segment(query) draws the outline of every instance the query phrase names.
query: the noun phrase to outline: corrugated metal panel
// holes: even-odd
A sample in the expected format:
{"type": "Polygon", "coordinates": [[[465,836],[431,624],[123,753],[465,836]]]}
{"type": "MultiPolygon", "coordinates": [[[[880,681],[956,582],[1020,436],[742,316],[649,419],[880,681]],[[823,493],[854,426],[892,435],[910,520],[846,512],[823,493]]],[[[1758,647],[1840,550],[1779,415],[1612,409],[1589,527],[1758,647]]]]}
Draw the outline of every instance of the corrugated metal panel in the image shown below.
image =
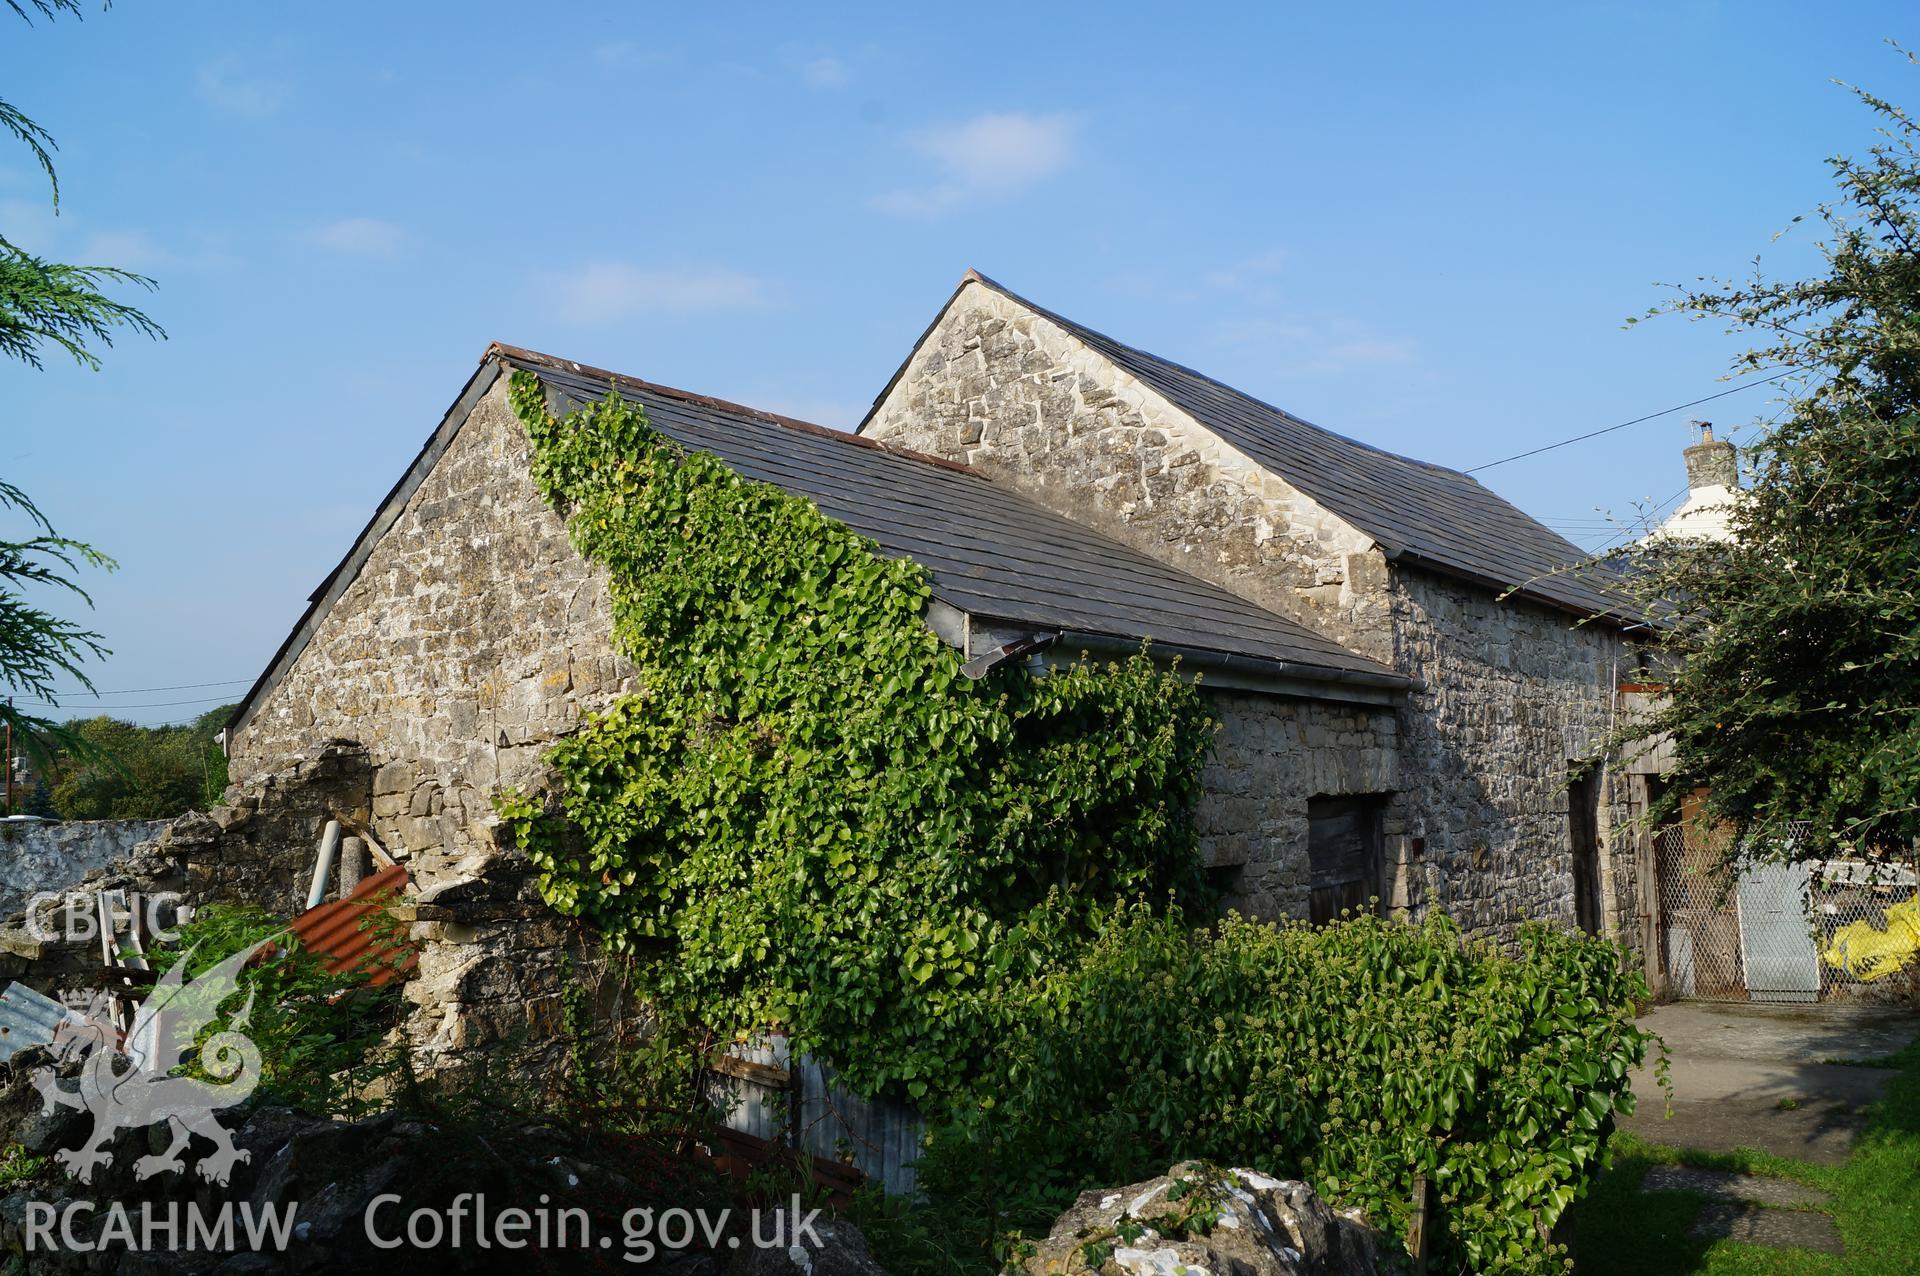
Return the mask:
{"type": "Polygon", "coordinates": [[[914,1165],[922,1150],[926,1122],[917,1110],[892,1100],[864,1100],[841,1085],[833,1068],[808,1055],[793,1059],[785,1035],[775,1034],[731,1048],[730,1057],[766,1070],[762,1076],[712,1074],[708,1094],[725,1112],[724,1127],[754,1138],[797,1147],[818,1160],[849,1165],[893,1194],[910,1194],[917,1189],[914,1165]]]}
{"type": "Polygon", "coordinates": [[[16,981],[0,993],[0,1062],[9,1059],[20,1050],[50,1044],[58,1025],[69,1018],[77,1021],[79,1017],[60,1003],[16,981]]]}
{"type": "MultiPolygon", "coordinates": [[[[788,1084],[772,1084],[766,1081],[714,1073],[710,1077],[709,1094],[715,1105],[726,1111],[722,1123],[728,1129],[762,1139],[783,1143],[788,1142],[789,1124],[785,1106],[789,1089],[788,1084]]],[[[759,1040],[735,1045],[727,1053],[732,1058],[786,1073],[788,1068],[788,1039],[782,1034],[774,1034],[759,1040]]]]}
{"type": "Polygon", "coordinates": [[[410,974],[417,962],[417,951],[400,930],[398,936],[370,928],[382,909],[404,890],[409,881],[405,867],[394,865],[366,878],[346,898],[317,906],[294,919],[289,927],[307,949],[328,957],[327,969],[338,972],[365,965],[377,965],[370,981],[377,986],[410,974]]]}
{"type": "Polygon", "coordinates": [[[801,1097],[799,1122],[801,1147],[818,1156],[839,1159],[844,1149],[852,1164],[869,1178],[880,1182],[890,1194],[911,1195],[917,1190],[915,1163],[921,1154],[926,1130],[925,1118],[913,1107],[887,1099],[865,1100],[840,1086],[831,1067],[811,1057],[803,1057],[794,1073],[801,1097]]]}

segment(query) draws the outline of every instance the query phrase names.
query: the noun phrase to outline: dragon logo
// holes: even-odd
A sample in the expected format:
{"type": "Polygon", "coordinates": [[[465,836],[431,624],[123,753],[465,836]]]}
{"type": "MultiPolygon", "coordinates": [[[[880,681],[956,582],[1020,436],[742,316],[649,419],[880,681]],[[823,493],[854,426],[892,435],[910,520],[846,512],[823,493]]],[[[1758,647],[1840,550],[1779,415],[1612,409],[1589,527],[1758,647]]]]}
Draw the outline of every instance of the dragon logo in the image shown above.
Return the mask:
{"type": "Polygon", "coordinates": [[[58,1150],[56,1156],[81,1183],[90,1182],[95,1167],[112,1161],[108,1145],[116,1131],[168,1121],[174,1141],[165,1152],[141,1157],[135,1164],[136,1179],[186,1169],[181,1155],[196,1133],[215,1144],[215,1152],[198,1160],[197,1172],[210,1182],[226,1186],[235,1165],[250,1160],[250,1152],[234,1146],[229,1132],[213,1118],[216,1111],[243,1102],[260,1080],[261,1055],[244,1032],[253,1006],[253,993],[225,1027],[200,1039],[218,1021],[220,1005],[237,993],[239,972],[274,940],[270,938],[230,956],[195,978],[186,978],[190,949],[157,981],[122,1041],[106,992],[95,993],[83,1013],[62,1023],[52,1044],[56,1060],[84,1060],[71,1087],[62,1085],[53,1067],[39,1067],[31,1077],[48,1115],[60,1106],[91,1112],[95,1120],[89,1139],[79,1148],[58,1150]],[[176,1073],[191,1064],[214,1081],[176,1073]]]}

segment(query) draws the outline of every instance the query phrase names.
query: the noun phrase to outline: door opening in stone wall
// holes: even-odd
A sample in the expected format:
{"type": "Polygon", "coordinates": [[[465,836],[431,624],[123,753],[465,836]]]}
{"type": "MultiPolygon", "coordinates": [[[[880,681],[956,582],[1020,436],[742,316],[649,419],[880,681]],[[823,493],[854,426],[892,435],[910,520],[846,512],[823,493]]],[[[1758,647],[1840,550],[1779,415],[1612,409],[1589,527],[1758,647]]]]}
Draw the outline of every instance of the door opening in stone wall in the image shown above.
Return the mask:
{"type": "Polygon", "coordinates": [[[1316,924],[1338,919],[1344,909],[1357,914],[1379,911],[1382,892],[1382,795],[1310,798],[1308,805],[1309,835],[1309,862],[1311,878],[1310,918],[1316,924]]]}
{"type": "Polygon", "coordinates": [[[1576,925],[1586,934],[1598,934],[1602,927],[1598,821],[1599,787],[1594,769],[1581,763],[1570,763],[1568,770],[1568,811],[1576,925]]]}

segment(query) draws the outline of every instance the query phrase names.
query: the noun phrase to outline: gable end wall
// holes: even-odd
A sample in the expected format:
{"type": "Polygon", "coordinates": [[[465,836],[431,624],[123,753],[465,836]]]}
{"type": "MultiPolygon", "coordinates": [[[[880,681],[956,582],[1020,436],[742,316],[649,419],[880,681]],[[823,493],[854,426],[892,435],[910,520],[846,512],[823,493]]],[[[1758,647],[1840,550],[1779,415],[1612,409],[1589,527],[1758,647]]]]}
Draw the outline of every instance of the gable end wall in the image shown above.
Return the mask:
{"type": "Polygon", "coordinates": [[[367,749],[375,770],[375,836],[412,854],[455,856],[491,845],[493,793],[526,771],[545,747],[629,687],[633,669],[611,649],[610,603],[604,574],[573,551],[560,518],[542,501],[530,476],[530,444],[507,399],[504,377],[483,397],[289,668],[265,694],[231,744],[234,777],[264,775],[316,755],[330,739],[354,740],[367,749]]]}
{"type": "Polygon", "coordinates": [[[1301,623],[1383,663],[1390,658],[1386,561],[1369,537],[1227,443],[1056,324],[981,283],[968,283],[958,294],[861,433],[963,463],[1018,485],[1055,510],[1301,623]]]}
{"type": "MultiPolygon", "coordinates": [[[[1051,508],[1297,621],[1422,683],[1398,713],[1395,765],[1350,769],[1396,779],[1387,817],[1388,875],[1400,883],[1394,902],[1444,906],[1473,928],[1505,933],[1522,918],[1574,919],[1566,766],[1605,736],[1612,712],[1612,670],[1625,645],[1612,629],[1574,627],[1566,615],[1385,558],[1364,534],[1244,455],[1053,322],[983,284],[968,283],[931,330],[862,431],[871,437],[958,460],[1020,487],[1051,508]]],[[[1231,762],[1244,734],[1228,729],[1209,785],[1211,811],[1259,809],[1259,818],[1210,829],[1209,850],[1249,835],[1264,850],[1247,861],[1242,898],[1294,913],[1304,853],[1303,797],[1293,777],[1267,779],[1274,801],[1223,803],[1214,779],[1260,775],[1260,766],[1231,762]]],[[[1633,937],[1637,908],[1630,852],[1602,854],[1602,902],[1610,932],[1633,937]]],[[[1602,792],[1601,837],[1610,848],[1629,841],[1609,835],[1625,821],[1611,780],[1602,792]]],[[[1355,792],[1350,777],[1310,793],[1355,792]]]]}

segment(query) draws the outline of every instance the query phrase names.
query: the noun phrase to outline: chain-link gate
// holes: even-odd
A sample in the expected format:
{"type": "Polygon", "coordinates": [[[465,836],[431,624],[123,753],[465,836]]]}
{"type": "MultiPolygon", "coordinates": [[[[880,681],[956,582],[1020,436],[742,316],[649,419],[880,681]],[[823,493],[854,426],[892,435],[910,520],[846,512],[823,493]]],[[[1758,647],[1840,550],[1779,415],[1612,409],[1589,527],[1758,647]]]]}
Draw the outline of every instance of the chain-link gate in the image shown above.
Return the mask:
{"type": "Polygon", "coordinates": [[[1747,1000],[1734,877],[1726,866],[1724,838],[1696,833],[1691,825],[1665,827],[1657,833],[1655,845],[1664,970],[1669,994],[1683,999],[1747,1000]]]}
{"type": "Polygon", "coordinates": [[[1726,834],[1690,822],[1661,829],[1654,839],[1663,969],[1668,995],[1686,999],[1790,1002],[1895,998],[1920,978],[1920,878],[1913,863],[1873,862],[1858,859],[1798,862],[1788,860],[1750,864],[1737,875],[1728,868],[1726,834]]]}
{"type": "Polygon", "coordinates": [[[1897,995],[1902,988],[1920,990],[1920,864],[1838,860],[1814,864],[1809,905],[1815,939],[1822,956],[1823,995],[1849,999],[1897,995]]]}

